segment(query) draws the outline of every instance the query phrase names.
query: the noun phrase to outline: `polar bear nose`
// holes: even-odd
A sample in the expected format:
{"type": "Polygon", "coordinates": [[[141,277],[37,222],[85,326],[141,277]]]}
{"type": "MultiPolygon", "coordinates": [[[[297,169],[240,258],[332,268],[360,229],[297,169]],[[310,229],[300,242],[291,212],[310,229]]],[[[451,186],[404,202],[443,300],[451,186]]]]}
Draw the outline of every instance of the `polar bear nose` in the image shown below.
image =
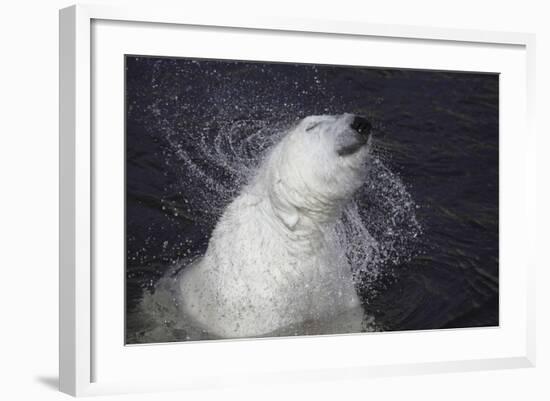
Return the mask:
{"type": "Polygon", "coordinates": [[[371,131],[372,127],[370,123],[366,118],[359,116],[355,116],[353,120],[350,125],[350,127],[362,136],[366,137],[365,138],[369,136],[371,131]]]}

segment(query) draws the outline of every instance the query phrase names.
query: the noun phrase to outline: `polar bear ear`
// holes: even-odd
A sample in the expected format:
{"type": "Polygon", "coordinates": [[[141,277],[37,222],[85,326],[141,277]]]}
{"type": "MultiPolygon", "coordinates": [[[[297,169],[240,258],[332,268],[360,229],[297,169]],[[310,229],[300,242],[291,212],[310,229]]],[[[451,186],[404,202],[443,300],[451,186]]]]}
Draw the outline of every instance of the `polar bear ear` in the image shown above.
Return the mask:
{"type": "Polygon", "coordinates": [[[275,214],[289,230],[293,231],[295,228],[299,220],[299,216],[298,212],[295,208],[291,207],[285,207],[284,209],[278,208],[275,209],[275,214]]]}
{"type": "Polygon", "coordinates": [[[274,191],[270,195],[274,213],[277,218],[290,230],[294,230],[299,220],[299,214],[297,209],[292,205],[287,202],[281,200],[284,198],[280,195],[285,192],[284,186],[282,180],[278,179],[274,187],[274,191]]]}

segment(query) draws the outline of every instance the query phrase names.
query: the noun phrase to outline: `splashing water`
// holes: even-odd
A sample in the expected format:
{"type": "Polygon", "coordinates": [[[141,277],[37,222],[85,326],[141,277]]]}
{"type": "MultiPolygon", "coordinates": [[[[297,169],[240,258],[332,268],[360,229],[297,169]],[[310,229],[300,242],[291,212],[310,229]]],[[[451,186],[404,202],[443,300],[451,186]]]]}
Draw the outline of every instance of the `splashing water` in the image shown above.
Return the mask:
{"type": "MultiPolygon", "coordinates": [[[[181,64],[170,74],[163,73],[160,63],[154,64],[151,84],[158,96],[148,107],[146,117],[141,122],[163,142],[164,168],[175,176],[165,193],[177,194],[161,199],[163,210],[173,216],[182,215],[196,227],[203,227],[205,232],[211,231],[226,207],[253,175],[269,148],[278,142],[292,123],[308,114],[330,111],[323,105],[336,103],[335,97],[327,99],[317,96],[327,90],[322,85],[322,74],[313,66],[308,66],[306,77],[299,82],[290,80],[283,74],[271,71],[279,85],[295,86],[294,94],[300,93],[292,100],[270,94],[270,88],[258,87],[252,79],[238,84],[227,74],[216,75],[215,67],[191,61],[186,64],[181,64]],[[172,79],[185,74],[186,69],[201,70],[207,75],[212,74],[218,84],[207,87],[208,99],[217,99],[213,102],[196,100],[197,121],[185,121],[189,104],[178,95],[183,90],[172,79]],[[313,106],[303,108],[303,104],[311,104],[310,97],[316,99],[313,106]],[[246,86],[254,86],[254,97],[250,99],[251,88],[246,86]]],[[[383,155],[377,152],[375,139],[365,183],[347,206],[329,234],[351,266],[358,292],[368,312],[369,301],[383,288],[384,278],[392,277],[395,268],[409,260],[417,250],[417,240],[421,233],[421,227],[415,216],[415,204],[401,180],[383,163],[383,155]]],[[[139,306],[128,315],[127,325],[141,328],[127,335],[128,343],[160,342],[210,338],[208,334],[192,326],[179,311],[176,274],[195,259],[180,256],[172,260],[161,279],[145,293],[139,306]]],[[[262,64],[248,64],[248,69],[256,70],[264,68],[262,64]]],[[[367,323],[366,330],[376,330],[371,318],[367,323]]],[[[203,243],[207,243],[208,235],[204,235],[203,243]]]]}

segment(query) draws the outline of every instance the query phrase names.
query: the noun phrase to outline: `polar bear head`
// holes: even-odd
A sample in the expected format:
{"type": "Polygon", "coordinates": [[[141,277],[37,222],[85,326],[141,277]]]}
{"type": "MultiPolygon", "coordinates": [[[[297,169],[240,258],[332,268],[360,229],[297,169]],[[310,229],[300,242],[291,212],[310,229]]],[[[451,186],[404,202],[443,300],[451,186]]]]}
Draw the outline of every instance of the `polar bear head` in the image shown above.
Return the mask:
{"type": "Polygon", "coordinates": [[[274,213],[288,229],[293,230],[300,220],[306,220],[315,224],[329,220],[339,214],[343,205],[350,200],[353,194],[364,182],[367,165],[371,126],[365,118],[351,114],[329,116],[310,116],[303,119],[285,133],[284,137],[274,147],[260,168],[259,178],[263,181],[274,213]]]}

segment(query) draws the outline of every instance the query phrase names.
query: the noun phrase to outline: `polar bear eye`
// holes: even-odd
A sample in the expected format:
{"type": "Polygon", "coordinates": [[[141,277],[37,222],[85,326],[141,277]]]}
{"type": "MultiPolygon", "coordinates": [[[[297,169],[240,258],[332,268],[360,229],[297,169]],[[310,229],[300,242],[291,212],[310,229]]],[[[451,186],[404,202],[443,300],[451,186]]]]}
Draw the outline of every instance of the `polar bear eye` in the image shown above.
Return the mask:
{"type": "Polygon", "coordinates": [[[319,125],[320,123],[321,122],[318,122],[314,123],[309,126],[305,129],[305,131],[309,131],[313,129],[319,125]]]}

